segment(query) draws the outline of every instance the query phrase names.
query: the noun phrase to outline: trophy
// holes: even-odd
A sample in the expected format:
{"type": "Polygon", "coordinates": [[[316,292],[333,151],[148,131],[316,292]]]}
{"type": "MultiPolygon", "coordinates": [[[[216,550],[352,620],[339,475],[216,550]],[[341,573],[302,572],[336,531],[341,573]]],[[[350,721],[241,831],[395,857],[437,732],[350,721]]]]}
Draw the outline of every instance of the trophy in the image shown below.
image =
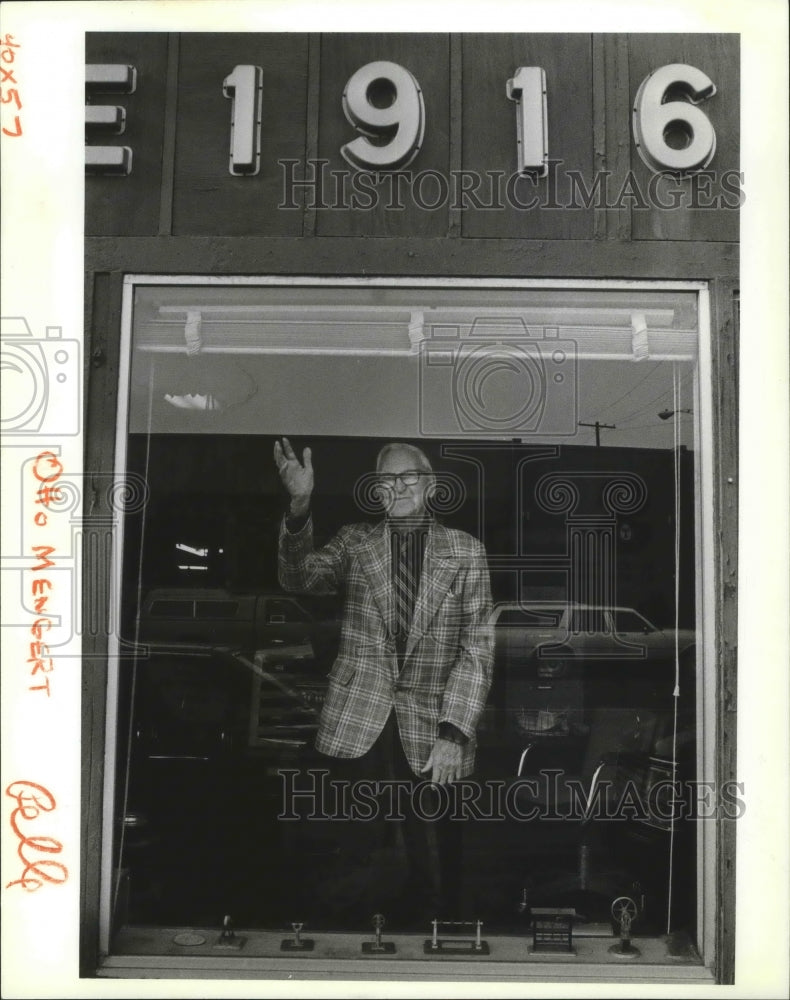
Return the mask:
{"type": "Polygon", "coordinates": [[[620,940],[618,944],[613,945],[608,949],[611,954],[624,958],[636,958],[642,953],[632,945],[630,931],[633,921],[637,915],[637,906],[633,899],[624,895],[614,900],[611,907],[611,913],[614,920],[619,924],[620,940]]]}
{"type": "Polygon", "coordinates": [[[292,922],[291,926],[294,932],[294,938],[281,940],[281,951],[298,952],[313,951],[315,943],[313,939],[305,939],[301,938],[301,932],[304,926],[304,922],[292,922]]]}
{"type": "Polygon", "coordinates": [[[487,955],[491,953],[487,941],[482,940],[482,921],[440,921],[435,918],[432,922],[432,936],[430,940],[425,940],[423,950],[425,954],[435,954],[439,953],[452,954],[476,954],[487,955]],[[439,927],[447,928],[449,933],[458,934],[455,928],[462,928],[469,927],[475,929],[474,938],[450,937],[439,937],[439,927]]]}
{"type": "Polygon", "coordinates": [[[232,926],[232,920],[230,915],[225,915],[223,921],[222,929],[214,947],[232,950],[240,950],[246,942],[246,937],[238,936],[232,926]]]}
{"type": "Polygon", "coordinates": [[[382,914],[377,913],[372,917],[372,922],[374,930],[374,941],[363,942],[361,951],[365,954],[393,954],[396,950],[395,945],[392,941],[382,942],[382,930],[386,920],[382,914]]]}

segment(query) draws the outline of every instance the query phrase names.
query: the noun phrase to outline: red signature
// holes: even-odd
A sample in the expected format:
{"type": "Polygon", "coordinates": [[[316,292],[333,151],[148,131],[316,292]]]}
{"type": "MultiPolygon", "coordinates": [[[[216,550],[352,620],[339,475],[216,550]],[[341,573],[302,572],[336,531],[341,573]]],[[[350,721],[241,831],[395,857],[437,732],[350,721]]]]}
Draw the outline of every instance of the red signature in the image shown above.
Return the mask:
{"type": "MultiPolygon", "coordinates": [[[[32,469],[35,479],[42,484],[37,492],[36,504],[42,505],[46,509],[35,512],[34,522],[37,527],[46,527],[51,506],[62,499],[59,487],[55,485],[63,472],[63,465],[53,452],[44,451],[37,456],[32,469]]],[[[42,640],[45,632],[49,631],[53,624],[52,619],[44,615],[36,619],[31,628],[32,641],[29,645],[30,655],[27,662],[32,664],[31,675],[42,673],[41,683],[30,686],[29,690],[45,690],[50,697],[50,674],[53,670],[53,661],[48,644],[42,640]]],[[[51,579],[38,577],[32,580],[31,591],[35,612],[40,615],[46,611],[53,587],[51,579]]],[[[55,553],[54,546],[36,545],[31,548],[38,562],[30,570],[35,573],[39,573],[56,564],[49,557],[55,553]]]]}
{"type": "Polygon", "coordinates": [[[33,821],[43,812],[53,812],[56,807],[55,798],[47,789],[36,783],[28,781],[15,781],[6,788],[6,794],[16,801],[16,807],[10,817],[10,825],[19,840],[17,853],[24,866],[21,877],[8,883],[5,888],[18,885],[29,892],[37,891],[44,883],[62,884],[68,879],[68,868],[60,862],[49,858],[34,858],[34,854],[59,854],[64,846],[52,836],[28,836],[20,827],[21,821],[33,821]]]}
{"type": "MultiPolygon", "coordinates": [[[[0,101],[4,104],[13,104],[19,112],[23,108],[19,92],[19,85],[15,77],[14,72],[10,67],[15,61],[16,54],[14,50],[20,48],[20,43],[13,40],[14,36],[10,34],[6,34],[4,39],[0,40],[0,101]],[[8,87],[9,83],[15,84],[15,87],[8,87]]],[[[23,134],[22,123],[19,115],[14,115],[14,131],[2,127],[2,134],[12,137],[17,137],[23,134]]]]}

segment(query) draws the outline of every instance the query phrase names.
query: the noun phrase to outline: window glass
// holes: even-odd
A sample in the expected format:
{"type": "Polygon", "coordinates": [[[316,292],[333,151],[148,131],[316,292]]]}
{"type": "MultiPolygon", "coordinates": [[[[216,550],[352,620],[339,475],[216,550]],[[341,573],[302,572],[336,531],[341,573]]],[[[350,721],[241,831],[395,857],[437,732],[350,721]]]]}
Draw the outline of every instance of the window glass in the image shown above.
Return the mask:
{"type": "Polygon", "coordinates": [[[308,614],[292,601],[271,598],[266,601],[267,616],[270,623],[287,622],[309,622],[310,618],[308,614]]]}
{"type": "MultiPolygon", "coordinates": [[[[479,712],[449,736],[475,748],[461,815],[460,889],[447,918],[484,921],[487,934],[527,934],[533,909],[574,909],[580,934],[611,933],[612,902],[624,896],[634,901],[634,933],[682,935],[692,949],[697,939],[698,833],[687,812],[650,793],[670,773],[686,784],[698,777],[697,536],[697,298],[695,292],[618,289],[177,284],[163,282],[134,289],[124,470],[146,478],[150,498],[124,522],[120,620],[123,636],[147,641],[119,667],[117,713],[109,737],[116,746],[112,867],[127,888],[111,898],[114,924],[215,926],[225,913],[239,926],[277,930],[299,919],[317,931],[363,930],[382,911],[395,931],[426,932],[428,910],[408,888],[409,859],[403,823],[392,821],[382,800],[356,783],[355,812],[316,793],[328,756],[314,745],[320,728],[354,730],[360,760],[367,715],[351,708],[371,671],[382,679],[376,697],[395,706],[403,733],[448,712],[450,675],[474,646],[465,591],[470,559],[444,549],[446,565],[436,578],[425,553],[414,599],[426,601],[418,654],[390,647],[368,630],[374,595],[391,586],[392,550],[372,562],[360,539],[384,525],[381,499],[372,484],[381,447],[392,440],[420,447],[436,474],[436,522],[483,545],[492,602],[490,676],[479,712]],[[300,460],[309,446],[315,481],[308,512],[291,532],[311,531],[316,548],[334,552],[349,525],[363,525],[320,585],[290,588],[278,573],[279,539],[289,502],[274,460],[274,444],[286,435],[300,460]],[[635,347],[632,316],[647,322],[647,353],[635,347]],[[594,775],[597,810],[585,812],[594,775]],[[187,353],[185,326],[200,341],[187,353]],[[442,624],[453,607],[456,632],[442,624]]],[[[470,681],[461,681],[453,698],[470,697],[470,681]]]]}
{"type": "Polygon", "coordinates": [[[496,621],[497,626],[505,627],[510,626],[523,626],[527,627],[534,626],[557,627],[563,615],[563,608],[545,609],[533,609],[504,607],[498,613],[496,621]]]}
{"type": "Polygon", "coordinates": [[[149,614],[154,617],[167,617],[192,618],[194,611],[194,601],[164,600],[153,600],[150,605],[149,614]]]}
{"type": "Polygon", "coordinates": [[[642,616],[632,611],[623,609],[615,609],[612,613],[613,623],[615,632],[620,633],[624,632],[655,631],[654,627],[642,616]]]}
{"type": "Polygon", "coordinates": [[[569,628],[571,632],[578,633],[582,632],[589,633],[605,633],[611,630],[611,613],[604,607],[594,607],[572,608],[569,617],[569,628]]]}
{"type": "Polygon", "coordinates": [[[201,600],[196,602],[196,617],[207,619],[213,618],[222,619],[231,619],[237,616],[239,608],[238,602],[217,600],[201,600]]]}

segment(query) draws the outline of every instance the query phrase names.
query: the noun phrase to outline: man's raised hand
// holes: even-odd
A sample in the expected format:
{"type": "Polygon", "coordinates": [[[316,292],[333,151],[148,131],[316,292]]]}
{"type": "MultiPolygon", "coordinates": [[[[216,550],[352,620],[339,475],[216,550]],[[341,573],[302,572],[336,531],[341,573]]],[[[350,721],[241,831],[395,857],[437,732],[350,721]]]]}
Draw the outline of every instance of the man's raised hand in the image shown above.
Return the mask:
{"type": "Polygon", "coordinates": [[[307,446],[303,452],[303,462],[300,462],[287,437],[283,437],[282,442],[276,440],[274,446],[274,460],[281,479],[291,499],[291,513],[300,514],[307,510],[314,485],[314,477],[311,456],[311,449],[307,446]]]}

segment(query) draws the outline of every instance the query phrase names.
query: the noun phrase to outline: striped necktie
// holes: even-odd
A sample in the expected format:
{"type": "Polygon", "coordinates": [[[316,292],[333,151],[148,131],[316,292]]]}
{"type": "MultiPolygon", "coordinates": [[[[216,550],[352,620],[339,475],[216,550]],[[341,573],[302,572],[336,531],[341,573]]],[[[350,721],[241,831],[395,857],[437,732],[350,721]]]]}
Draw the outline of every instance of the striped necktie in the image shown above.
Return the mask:
{"type": "Polygon", "coordinates": [[[419,583],[423,550],[423,538],[426,532],[413,530],[409,531],[393,531],[392,542],[393,589],[395,612],[395,634],[397,649],[403,653],[411,626],[419,583]]]}

